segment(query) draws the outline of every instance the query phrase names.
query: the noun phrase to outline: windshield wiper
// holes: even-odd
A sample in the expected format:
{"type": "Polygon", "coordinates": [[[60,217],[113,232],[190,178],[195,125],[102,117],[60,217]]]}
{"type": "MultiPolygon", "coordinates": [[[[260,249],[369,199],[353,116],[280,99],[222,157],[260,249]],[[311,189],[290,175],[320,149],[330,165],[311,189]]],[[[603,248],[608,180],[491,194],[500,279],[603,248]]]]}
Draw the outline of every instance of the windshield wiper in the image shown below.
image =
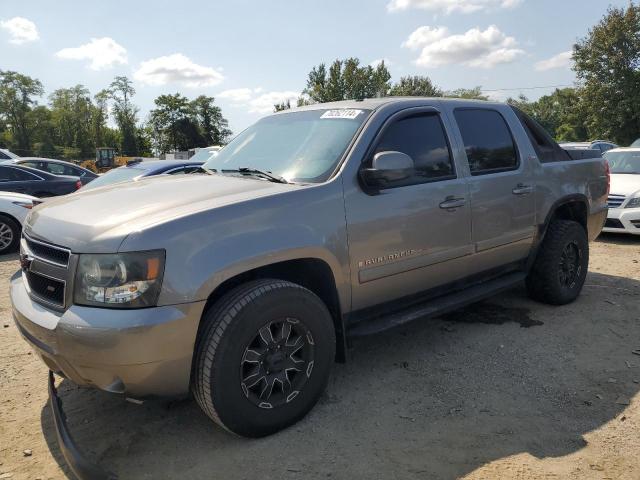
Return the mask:
{"type": "Polygon", "coordinates": [[[287,180],[280,176],[275,175],[270,172],[254,168],[248,167],[240,167],[237,169],[225,169],[219,170],[223,173],[233,173],[237,172],[243,174],[259,176],[267,179],[270,181],[278,183],[289,183],[287,180]]]}

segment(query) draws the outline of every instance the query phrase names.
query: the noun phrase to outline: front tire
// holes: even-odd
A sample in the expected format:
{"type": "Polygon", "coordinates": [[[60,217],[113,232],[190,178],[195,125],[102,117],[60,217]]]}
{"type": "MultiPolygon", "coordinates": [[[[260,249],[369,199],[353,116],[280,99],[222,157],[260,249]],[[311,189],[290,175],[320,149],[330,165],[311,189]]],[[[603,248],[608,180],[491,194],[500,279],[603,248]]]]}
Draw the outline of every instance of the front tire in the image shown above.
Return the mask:
{"type": "Polygon", "coordinates": [[[586,232],[583,226],[574,221],[558,220],[550,224],[534,264],[526,280],[526,284],[529,295],[534,299],[541,302],[554,305],[563,305],[573,302],[581,292],[587,274],[589,259],[589,246],[586,232]]]}
{"type": "Polygon", "coordinates": [[[20,239],[20,235],[21,229],[20,224],[11,218],[4,215],[0,215],[0,254],[4,254],[9,253],[17,249],[20,239]]]}
{"type": "Polygon", "coordinates": [[[312,292],[296,284],[282,280],[267,279],[253,281],[236,288],[225,295],[205,313],[203,327],[196,348],[192,387],[197,403],[211,419],[233,433],[248,437],[266,436],[292,425],[306,415],[316,403],[326,386],[335,355],[335,335],[332,318],[325,304],[312,292]]]}

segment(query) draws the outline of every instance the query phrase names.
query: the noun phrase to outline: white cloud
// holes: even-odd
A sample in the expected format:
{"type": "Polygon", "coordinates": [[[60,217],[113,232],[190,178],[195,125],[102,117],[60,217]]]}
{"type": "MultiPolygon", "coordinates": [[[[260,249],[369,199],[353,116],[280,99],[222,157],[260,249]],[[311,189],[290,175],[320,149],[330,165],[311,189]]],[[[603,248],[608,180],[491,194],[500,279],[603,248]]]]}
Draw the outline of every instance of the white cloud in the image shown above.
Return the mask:
{"type": "Polygon", "coordinates": [[[524,0],[391,0],[387,5],[387,9],[391,12],[410,9],[421,9],[441,13],[449,14],[458,12],[461,13],[472,13],[493,8],[512,8],[520,4],[524,0]]]}
{"type": "Polygon", "coordinates": [[[249,113],[257,113],[264,114],[273,112],[274,105],[279,103],[286,102],[288,99],[291,103],[293,107],[296,105],[297,98],[300,96],[300,92],[290,91],[272,91],[270,92],[264,93],[248,102],[249,108],[249,113]]]}
{"type": "Polygon", "coordinates": [[[261,86],[256,88],[240,88],[227,90],[223,91],[216,95],[217,98],[230,101],[234,107],[242,107],[247,108],[249,113],[267,114],[273,112],[275,104],[290,101],[292,106],[296,105],[301,92],[289,91],[271,91],[265,92],[261,86]]]}
{"type": "Polygon", "coordinates": [[[127,50],[110,37],[104,37],[100,38],[92,38],[89,43],[76,47],[62,49],[55,54],[58,58],[72,60],[90,60],[89,68],[93,70],[102,70],[114,67],[117,64],[127,64],[127,50]]]}
{"type": "Polygon", "coordinates": [[[252,98],[253,90],[249,88],[239,88],[235,89],[226,90],[216,95],[218,98],[227,99],[235,103],[241,103],[248,102],[252,98]]]}
{"type": "Polygon", "coordinates": [[[5,21],[0,21],[0,27],[8,32],[10,36],[10,43],[18,45],[38,40],[39,36],[37,28],[34,22],[22,17],[14,17],[5,21]]]}
{"type": "Polygon", "coordinates": [[[422,26],[415,30],[401,46],[414,50],[421,48],[431,43],[438,41],[447,36],[450,33],[446,27],[437,27],[433,28],[428,26],[422,26]]]}
{"type": "Polygon", "coordinates": [[[492,25],[483,31],[478,28],[473,28],[462,34],[450,35],[447,27],[421,27],[412,33],[403,44],[404,47],[416,50],[421,49],[420,56],[414,61],[418,66],[427,67],[437,67],[449,64],[460,64],[472,67],[491,68],[499,64],[512,62],[525,53],[522,49],[517,48],[518,43],[515,38],[507,36],[499,30],[496,26],[492,25]]]}
{"type": "Polygon", "coordinates": [[[213,68],[200,65],[195,63],[183,54],[178,53],[159,57],[142,62],[138,70],[134,71],[134,78],[144,84],[156,86],[174,83],[193,88],[205,87],[218,85],[224,80],[224,76],[217,70],[213,68]]]}
{"type": "Polygon", "coordinates": [[[383,61],[385,65],[384,66],[389,67],[393,65],[393,63],[390,59],[386,58],[379,58],[381,59],[376,59],[372,61],[369,65],[373,68],[377,68],[383,61]]]}
{"type": "Polygon", "coordinates": [[[548,59],[540,61],[535,64],[535,69],[538,71],[543,71],[560,68],[566,68],[571,65],[573,52],[571,51],[567,51],[558,54],[548,59]]]}

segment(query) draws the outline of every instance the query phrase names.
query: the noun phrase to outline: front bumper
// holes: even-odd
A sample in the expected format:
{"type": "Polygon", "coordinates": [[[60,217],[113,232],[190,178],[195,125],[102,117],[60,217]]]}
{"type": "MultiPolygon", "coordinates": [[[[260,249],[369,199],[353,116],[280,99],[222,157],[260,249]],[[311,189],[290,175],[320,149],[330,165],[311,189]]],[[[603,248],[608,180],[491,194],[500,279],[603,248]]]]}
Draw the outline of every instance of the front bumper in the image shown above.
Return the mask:
{"type": "Polygon", "coordinates": [[[49,371],[49,383],[48,387],[49,395],[49,401],[59,446],[66,463],[79,480],[116,480],[117,476],[113,473],[107,472],[85,459],[78,449],[69,432],[66,422],[66,418],[62,409],[61,403],[56,390],[53,372],[49,371]]]}
{"type": "Polygon", "coordinates": [[[21,271],[12,276],[10,291],[14,319],[21,334],[40,356],[49,369],[64,376],[77,384],[91,386],[110,392],[121,393],[131,397],[164,396],[180,396],[188,393],[193,352],[199,322],[205,305],[204,301],[185,304],[142,309],[120,310],[73,305],[63,312],[51,310],[33,300],[26,291],[21,271]]]}
{"type": "Polygon", "coordinates": [[[603,229],[604,232],[625,233],[640,235],[640,208],[633,208],[629,209],[621,208],[615,208],[610,210],[609,208],[607,220],[603,229]]]}

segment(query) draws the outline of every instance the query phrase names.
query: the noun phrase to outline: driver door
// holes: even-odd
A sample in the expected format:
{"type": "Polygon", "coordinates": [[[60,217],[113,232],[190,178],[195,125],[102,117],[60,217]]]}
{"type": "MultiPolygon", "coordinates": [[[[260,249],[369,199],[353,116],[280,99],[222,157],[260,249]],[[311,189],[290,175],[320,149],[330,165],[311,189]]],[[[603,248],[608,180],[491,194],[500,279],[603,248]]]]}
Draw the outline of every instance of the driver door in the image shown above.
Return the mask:
{"type": "Polygon", "coordinates": [[[365,188],[349,190],[345,197],[352,281],[352,309],[359,310],[446,284],[466,276],[464,258],[474,253],[471,238],[471,214],[467,179],[458,173],[443,120],[437,110],[425,108],[411,108],[393,115],[384,125],[367,154],[363,167],[370,167],[373,155],[385,151],[397,151],[407,154],[413,159],[415,168],[409,178],[392,183],[377,191],[369,191],[365,188]]]}

